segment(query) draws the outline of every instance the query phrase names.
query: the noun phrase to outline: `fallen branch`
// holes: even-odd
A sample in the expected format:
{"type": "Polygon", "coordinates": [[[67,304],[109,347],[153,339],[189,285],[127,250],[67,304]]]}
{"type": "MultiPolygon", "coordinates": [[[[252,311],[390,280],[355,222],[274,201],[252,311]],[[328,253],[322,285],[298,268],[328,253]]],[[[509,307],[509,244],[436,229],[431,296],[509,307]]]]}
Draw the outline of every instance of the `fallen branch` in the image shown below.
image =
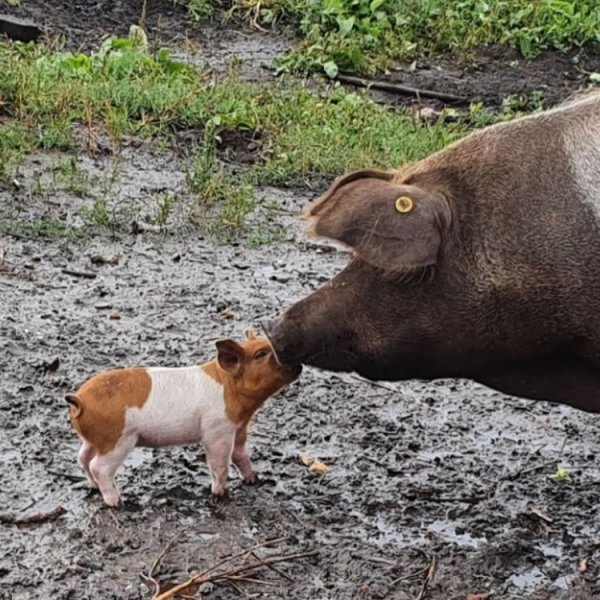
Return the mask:
{"type": "Polygon", "coordinates": [[[62,273],[76,277],[91,279],[95,279],[97,276],[97,274],[93,272],[75,270],[67,268],[63,268],[62,273]]]}
{"type": "Polygon", "coordinates": [[[510,480],[515,480],[519,478],[524,475],[540,470],[544,469],[547,467],[552,466],[557,463],[557,459],[553,459],[536,465],[532,465],[531,467],[522,470],[507,474],[503,479],[510,480]]]}
{"type": "Polygon", "coordinates": [[[174,544],[183,534],[184,530],[182,530],[174,536],[163,548],[158,554],[151,565],[147,576],[143,576],[146,580],[151,582],[155,588],[154,593],[155,596],[160,593],[160,585],[153,575],[164,557],[174,544]]]}
{"type": "Polygon", "coordinates": [[[553,519],[542,513],[539,509],[535,508],[531,508],[529,512],[532,515],[536,516],[542,520],[549,524],[553,523],[553,519]]]}
{"type": "Polygon", "coordinates": [[[411,579],[428,571],[430,567],[429,566],[421,568],[401,577],[397,578],[390,583],[390,588],[398,583],[406,580],[411,579]]]}
{"type": "Polygon", "coordinates": [[[337,78],[340,82],[353,85],[360,87],[377,89],[403,95],[412,95],[417,97],[432,98],[450,102],[457,102],[466,103],[468,99],[465,97],[447,93],[421,89],[406,86],[390,82],[364,79],[359,77],[347,75],[338,75],[337,78]]]}
{"type": "MultiPolygon", "coordinates": [[[[216,569],[217,565],[200,574],[195,575],[186,581],[173,587],[164,593],[153,596],[152,600],[168,600],[175,597],[177,594],[194,586],[198,586],[208,582],[227,581],[242,581],[249,578],[250,575],[254,575],[260,568],[271,565],[283,562],[289,562],[297,559],[316,555],[318,553],[317,549],[304,552],[281,556],[277,556],[269,557],[251,564],[236,567],[227,571],[224,571],[210,575],[206,574],[216,569]]],[[[237,555],[238,557],[250,551],[247,550],[237,555]]]]}
{"type": "MultiPolygon", "coordinates": [[[[268,568],[290,582],[293,582],[293,578],[292,578],[288,575],[275,567],[272,565],[267,565],[268,568]]],[[[252,550],[251,554],[257,561],[261,560],[259,556],[253,551],[252,550]]]]}
{"type": "Polygon", "coordinates": [[[47,512],[40,512],[27,515],[19,516],[12,513],[0,513],[0,523],[5,524],[23,525],[28,524],[37,524],[49,521],[54,520],[67,512],[62,506],[57,506],[57,507],[47,512]]]}

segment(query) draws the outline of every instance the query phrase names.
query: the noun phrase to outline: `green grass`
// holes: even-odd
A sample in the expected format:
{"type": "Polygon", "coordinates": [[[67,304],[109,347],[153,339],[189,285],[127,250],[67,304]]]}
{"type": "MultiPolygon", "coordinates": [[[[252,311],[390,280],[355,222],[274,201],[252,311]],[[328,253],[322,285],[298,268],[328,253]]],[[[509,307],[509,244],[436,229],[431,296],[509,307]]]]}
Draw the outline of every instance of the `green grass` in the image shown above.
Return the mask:
{"type": "MultiPolygon", "coordinates": [[[[151,55],[138,34],[131,39],[108,39],[97,53],[85,54],[53,52],[40,45],[0,44],[0,96],[4,113],[12,120],[0,128],[0,163],[4,180],[10,180],[19,161],[36,149],[76,149],[75,126],[87,128],[84,138],[91,139],[99,131],[109,132],[116,152],[126,136],[152,137],[158,141],[171,139],[173,129],[200,128],[205,134],[197,145],[187,178],[189,188],[196,193],[209,221],[216,215],[217,228],[237,230],[257,204],[253,186],[264,184],[290,185],[311,183],[320,178],[367,166],[390,167],[423,157],[464,134],[467,129],[459,123],[449,126],[442,123],[429,126],[416,123],[409,115],[372,102],[365,94],[325,88],[316,93],[299,84],[249,84],[240,82],[234,71],[218,83],[206,80],[202,72],[172,60],[165,49],[151,55]],[[236,130],[261,140],[258,160],[253,166],[234,172],[219,161],[217,138],[226,130],[236,130]]],[[[54,173],[74,194],[85,195],[90,181],[77,169],[74,161],[66,160],[54,173]]],[[[94,218],[98,222],[111,220],[99,204],[94,218]]],[[[159,217],[164,219],[169,207],[165,204],[159,217]]]]}
{"type": "Polygon", "coordinates": [[[500,44],[517,48],[525,58],[533,58],[545,49],[569,50],[587,43],[600,43],[600,3],[594,0],[268,0],[236,0],[231,13],[251,15],[262,24],[288,23],[303,39],[297,50],[277,62],[282,69],[301,70],[322,70],[334,77],[338,70],[370,72],[383,68],[396,58],[411,59],[425,54],[448,51],[462,53],[480,46],[500,44]]]}
{"type": "Polygon", "coordinates": [[[38,238],[51,239],[59,238],[73,240],[82,240],[86,239],[86,234],[80,230],[71,227],[62,221],[51,218],[41,218],[37,220],[12,218],[9,220],[0,218],[0,232],[3,228],[6,233],[32,239],[38,238]],[[3,223],[6,227],[1,227],[3,223]]]}

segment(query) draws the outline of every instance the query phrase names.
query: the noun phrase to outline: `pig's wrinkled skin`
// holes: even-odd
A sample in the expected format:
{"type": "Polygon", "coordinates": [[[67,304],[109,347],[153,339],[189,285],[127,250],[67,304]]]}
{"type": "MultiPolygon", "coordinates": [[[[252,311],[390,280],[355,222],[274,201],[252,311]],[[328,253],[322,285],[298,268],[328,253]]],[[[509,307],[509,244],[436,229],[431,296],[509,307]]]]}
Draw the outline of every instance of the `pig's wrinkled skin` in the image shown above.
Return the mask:
{"type": "Polygon", "coordinates": [[[340,178],[306,210],[316,236],[333,239],[354,249],[350,264],[322,288],[290,307],[282,316],[262,324],[281,363],[306,364],[334,371],[355,371],[369,379],[398,380],[418,378],[464,377],[514,396],[565,403],[589,412],[600,412],[600,94],[592,94],[541,114],[478,131],[421,161],[394,172],[359,171],[340,178]],[[399,197],[408,197],[410,205],[396,203],[399,197]]]}

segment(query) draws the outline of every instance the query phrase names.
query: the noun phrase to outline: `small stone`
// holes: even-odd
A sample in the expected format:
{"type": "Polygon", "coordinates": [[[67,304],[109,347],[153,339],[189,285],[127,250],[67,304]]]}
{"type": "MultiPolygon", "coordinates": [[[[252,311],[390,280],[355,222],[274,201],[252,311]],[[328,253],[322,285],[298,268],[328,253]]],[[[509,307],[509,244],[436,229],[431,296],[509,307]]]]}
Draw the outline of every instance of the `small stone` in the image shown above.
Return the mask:
{"type": "Polygon", "coordinates": [[[430,107],[423,107],[417,111],[417,115],[420,120],[429,123],[433,123],[437,121],[441,113],[430,107]]]}
{"type": "Polygon", "coordinates": [[[117,265],[119,262],[119,257],[116,255],[109,255],[105,256],[101,255],[94,255],[90,259],[93,264],[100,265],[106,264],[111,265],[117,265]]]}
{"type": "Polygon", "coordinates": [[[115,310],[110,313],[109,318],[111,320],[120,320],[121,318],[121,314],[116,310],[115,310]]]}
{"type": "Polygon", "coordinates": [[[281,283],[286,283],[290,281],[292,277],[293,276],[289,273],[285,272],[278,273],[276,272],[271,275],[271,279],[281,283]]]}
{"type": "Polygon", "coordinates": [[[46,361],[43,362],[41,366],[42,370],[46,372],[53,372],[57,371],[60,365],[60,361],[59,357],[54,357],[53,359],[46,361]]]}
{"type": "Polygon", "coordinates": [[[112,304],[107,302],[99,302],[95,304],[95,308],[98,310],[107,310],[112,308],[112,304]]]}
{"type": "Polygon", "coordinates": [[[225,319],[234,319],[235,315],[234,311],[230,308],[227,308],[221,312],[221,317],[225,319]]]}
{"type": "Polygon", "coordinates": [[[145,232],[149,232],[160,233],[161,229],[160,226],[147,223],[140,221],[132,221],[132,233],[137,234],[145,232]]]}

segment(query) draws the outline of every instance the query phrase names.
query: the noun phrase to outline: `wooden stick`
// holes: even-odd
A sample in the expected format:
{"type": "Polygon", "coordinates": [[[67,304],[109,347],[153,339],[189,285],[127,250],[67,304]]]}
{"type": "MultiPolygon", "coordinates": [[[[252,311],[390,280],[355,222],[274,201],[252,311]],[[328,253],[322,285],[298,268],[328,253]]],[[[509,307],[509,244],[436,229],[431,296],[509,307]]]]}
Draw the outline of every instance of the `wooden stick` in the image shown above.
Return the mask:
{"type": "Polygon", "coordinates": [[[373,80],[369,80],[354,76],[340,74],[336,78],[341,82],[361,87],[377,89],[403,95],[413,95],[417,97],[432,98],[452,102],[456,102],[467,103],[467,98],[462,96],[431,90],[427,90],[410,87],[390,82],[373,80]]]}
{"type": "MultiPolygon", "coordinates": [[[[290,576],[283,572],[278,569],[272,565],[267,565],[268,568],[290,582],[293,582],[293,580],[290,576]]],[[[262,560],[261,559],[253,550],[251,553],[254,558],[258,561],[262,560]]]]}
{"type": "MultiPolygon", "coordinates": [[[[270,565],[282,562],[286,562],[300,558],[317,555],[318,550],[310,551],[276,557],[267,558],[257,563],[232,569],[232,570],[211,575],[194,575],[185,582],[179,584],[162,594],[153,596],[152,600],[168,600],[172,598],[182,591],[196,585],[200,585],[204,583],[222,580],[239,579],[235,577],[239,575],[244,576],[252,574],[261,567],[270,565]]],[[[239,556],[245,553],[240,553],[239,556]]]]}
{"type": "Polygon", "coordinates": [[[95,279],[97,276],[97,274],[93,272],[75,270],[67,268],[63,268],[62,271],[64,273],[72,276],[85,278],[90,279],[95,279]]]}
{"type": "Polygon", "coordinates": [[[400,577],[394,580],[390,583],[390,586],[393,586],[402,581],[404,581],[415,577],[427,571],[428,571],[429,567],[430,566],[422,568],[421,568],[406,575],[400,577]]]}
{"type": "Polygon", "coordinates": [[[427,569],[427,575],[423,583],[420,591],[418,595],[414,600],[424,600],[426,592],[429,584],[433,579],[435,575],[436,569],[436,563],[434,558],[431,564],[427,569]]]}
{"type": "Polygon", "coordinates": [[[67,512],[62,506],[58,506],[51,510],[52,511],[34,513],[30,515],[18,516],[12,513],[0,513],[0,523],[7,524],[23,525],[26,524],[37,524],[56,519],[67,512]]]}
{"type": "Polygon", "coordinates": [[[151,565],[146,578],[149,581],[153,584],[155,589],[154,595],[160,594],[160,586],[159,582],[155,579],[154,574],[155,571],[164,557],[174,544],[182,535],[185,530],[181,530],[167,543],[157,555],[151,565]]]}
{"type": "Polygon", "coordinates": [[[202,576],[207,574],[222,565],[234,559],[242,556],[246,556],[254,550],[259,549],[265,547],[269,547],[287,540],[289,536],[284,537],[271,540],[258,544],[236,554],[226,557],[218,563],[206,570],[197,575],[202,576]]]}

